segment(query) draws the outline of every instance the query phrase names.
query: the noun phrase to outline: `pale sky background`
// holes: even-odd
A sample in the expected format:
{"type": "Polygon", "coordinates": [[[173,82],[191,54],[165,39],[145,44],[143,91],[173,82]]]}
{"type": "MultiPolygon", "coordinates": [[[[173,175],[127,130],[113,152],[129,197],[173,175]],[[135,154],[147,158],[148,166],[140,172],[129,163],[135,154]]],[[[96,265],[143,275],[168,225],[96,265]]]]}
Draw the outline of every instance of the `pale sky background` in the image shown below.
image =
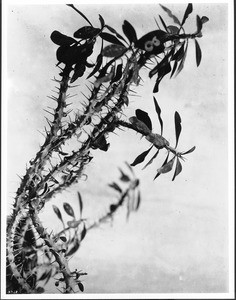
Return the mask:
{"type": "MultiPolygon", "coordinates": [[[[196,27],[196,14],[209,17],[210,21],[204,25],[203,36],[199,41],[203,55],[201,65],[196,68],[194,44],[191,40],[184,70],[175,78],[169,80],[168,76],[160,83],[160,92],[155,95],[161,107],[164,124],[164,137],[174,145],[175,141],[174,128],[174,112],[178,110],[182,119],[182,131],[179,143],[179,150],[187,150],[195,145],[196,149],[183,164],[183,172],[172,182],[173,173],[160,176],[157,180],[153,181],[157,169],[163,161],[158,159],[149,167],[142,171],[142,164],[134,168],[141,181],[142,203],[139,211],[132,214],[127,224],[125,210],[121,211],[115,218],[112,226],[106,224],[88,233],[79,251],[70,261],[71,265],[88,273],[84,279],[85,293],[228,293],[228,155],[228,94],[227,81],[228,51],[227,4],[203,4],[193,4],[193,12],[186,22],[185,30],[190,33],[194,32],[196,27]]],[[[46,97],[55,86],[51,80],[58,72],[55,55],[56,47],[49,38],[52,30],[58,30],[65,34],[72,35],[79,28],[88,24],[70,8],[64,5],[11,5],[8,10],[8,29],[7,33],[8,101],[7,161],[8,167],[8,201],[12,201],[15,192],[19,185],[19,180],[16,174],[24,175],[26,163],[33,158],[43,139],[38,131],[46,125],[43,109],[51,103],[46,97]]],[[[116,135],[111,135],[109,139],[111,146],[107,153],[98,150],[94,152],[94,159],[86,171],[89,180],[80,182],[72,188],[60,195],[47,205],[42,214],[42,219],[48,227],[57,230],[62,229],[51,208],[52,202],[60,207],[64,201],[70,202],[74,208],[78,207],[77,190],[82,193],[84,204],[84,217],[98,217],[103,214],[116,195],[106,185],[119,177],[118,167],[124,167],[124,161],[132,162],[137,155],[148,148],[149,144],[131,131],[121,132],[116,135]]],[[[126,18],[135,28],[138,36],[156,29],[154,18],[161,14],[168,25],[173,22],[157,4],[111,5],[96,5],[76,5],[95,25],[99,26],[98,14],[102,15],[107,23],[122,33],[121,25],[126,18]]],[[[154,131],[159,132],[159,126],[152,99],[152,90],[154,82],[147,77],[143,88],[138,86],[137,91],[142,97],[131,97],[132,103],[126,112],[128,117],[133,115],[136,108],[145,109],[152,118],[154,131]]],[[[181,19],[187,4],[164,4],[181,19]]],[[[49,285],[46,289],[47,293],[55,292],[54,286],[49,285]]]]}

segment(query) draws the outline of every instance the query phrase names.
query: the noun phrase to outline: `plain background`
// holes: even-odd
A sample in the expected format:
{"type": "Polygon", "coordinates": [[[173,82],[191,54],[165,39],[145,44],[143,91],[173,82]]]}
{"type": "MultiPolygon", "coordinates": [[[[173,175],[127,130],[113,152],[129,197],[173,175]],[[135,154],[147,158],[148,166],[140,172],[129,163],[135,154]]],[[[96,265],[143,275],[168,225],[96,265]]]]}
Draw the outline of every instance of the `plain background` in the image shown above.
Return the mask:
{"type": "MultiPolygon", "coordinates": [[[[140,210],[132,215],[127,223],[125,208],[116,216],[112,225],[106,224],[88,233],[79,251],[70,261],[71,266],[89,273],[84,279],[85,293],[224,293],[228,292],[228,163],[228,94],[227,81],[228,51],[227,4],[193,4],[193,12],[186,21],[185,30],[191,33],[196,30],[196,14],[209,17],[210,21],[204,25],[203,36],[199,41],[203,55],[201,64],[197,69],[195,60],[194,43],[190,41],[185,67],[178,77],[169,80],[168,75],[161,83],[159,93],[155,95],[161,107],[164,124],[164,135],[173,146],[175,142],[174,125],[174,112],[178,110],[182,119],[182,131],[178,148],[184,151],[195,145],[196,149],[183,164],[183,172],[172,182],[172,173],[164,175],[153,181],[156,170],[161,164],[164,157],[156,161],[148,168],[142,171],[142,166],[136,166],[135,171],[141,182],[142,200],[140,210]]],[[[52,103],[46,97],[55,86],[51,80],[57,73],[55,53],[57,47],[50,41],[50,35],[53,30],[58,30],[71,36],[79,28],[88,23],[66,5],[10,5],[7,16],[8,120],[7,125],[8,203],[12,202],[12,198],[20,182],[16,174],[24,175],[26,164],[35,154],[44,139],[38,131],[46,125],[43,109],[52,103]]],[[[111,135],[109,139],[111,146],[107,153],[97,150],[94,154],[94,159],[86,171],[88,181],[82,181],[54,199],[44,209],[41,217],[47,226],[57,231],[61,230],[60,224],[53,212],[51,203],[61,207],[63,202],[68,201],[73,207],[78,209],[77,191],[81,192],[84,203],[84,217],[94,219],[102,215],[117,195],[106,185],[119,177],[118,167],[125,169],[124,161],[132,162],[136,156],[149,147],[149,143],[131,131],[124,132],[118,131],[116,135],[111,135]]],[[[98,14],[102,15],[105,21],[121,33],[123,20],[127,20],[135,27],[138,37],[148,32],[156,29],[154,18],[161,14],[169,26],[174,23],[157,4],[76,5],[95,25],[99,26],[98,14]]],[[[144,87],[137,87],[138,94],[142,97],[130,97],[131,104],[126,113],[127,117],[134,115],[135,109],[140,108],[146,110],[152,118],[154,131],[159,132],[159,126],[152,98],[152,89],[155,81],[146,77],[144,87]]],[[[165,4],[177,16],[181,19],[187,4],[165,4]]],[[[56,292],[52,283],[45,290],[49,293],[56,292]]],[[[84,90],[81,85],[78,89],[78,100],[82,98],[80,91],[84,90]]]]}

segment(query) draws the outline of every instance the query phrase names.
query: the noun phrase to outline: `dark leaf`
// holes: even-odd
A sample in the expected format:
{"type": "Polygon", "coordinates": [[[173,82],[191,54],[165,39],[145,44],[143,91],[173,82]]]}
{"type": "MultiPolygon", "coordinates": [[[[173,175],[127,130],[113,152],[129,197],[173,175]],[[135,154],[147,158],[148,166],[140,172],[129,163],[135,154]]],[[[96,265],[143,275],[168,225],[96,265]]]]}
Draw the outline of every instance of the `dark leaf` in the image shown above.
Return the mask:
{"type": "Polygon", "coordinates": [[[134,175],[134,173],[133,169],[127,161],[125,161],[126,166],[127,166],[133,175],[134,175]]]}
{"type": "Polygon", "coordinates": [[[76,38],[85,39],[89,39],[93,38],[100,33],[101,29],[99,28],[95,28],[91,26],[85,26],[81,28],[76,31],[73,36],[76,38]]]}
{"type": "Polygon", "coordinates": [[[66,237],[62,236],[58,237],[64,242],[66,242],[67,241],[66,237]]]}
{"type": "Polygon", "coordinates": [[[137,131],[144,135],[146,135],[150,133],[150,130],[148,126],[137,118],[137,117],[134,116],[134,117],[129,118],[129,120],[130,122],[137,131]]]}
{"type": "Polygon", "coordinates": [[[139,209],[141,201],[141,194],[139,190],[138,192],[137,199],[136,208],[135,206],[135,211],[137,211],[139,209]]]}
{"type": "Polygon", "coordinates": [[[202,55],[201,49],[199,45],[199,44],[195,38],[195,43],[196,57],[196,61],[197,67],[199,66],[201,61],[202,55]]]}
{"type": "Polygon", "coordinates": [[[159,84],[161,80],[162,79],[157,78],[156,82],[153,89],[153,93],[157,93],[159,90],[159,84]]]}
{"type": "Polygon", "coordinates": [[[181,46],[172,57],[171,60],[179,61],[183,58],[185,51],[184,46],[185,48],[185,42],[183,42],[181,46]]]}
{"type": "Polygon", "coordinates": [[[168,32],[172,34],[178,34],[179,32],[179,28],[176,26],[171,25],[167,27],[168,32]]]}
{"type": "Polygon", "coordinates": [[[84,286],[83,285],[79,280],[78,285],[78,286],[81,292],[84,292],[84,286]]]}
{"type": "MultiPolygon", "coordinates": [[[[51,278],[52,277],[51,274],[52,276],[52,271],[54,270],[50,269],[47,276],[47,279],[46,279],[44,284],[46,285],[51,278]]],[[[44,292],[44,291],[43,290],[43,292],[44,292]]]]}
{"type": "Polygon", "coordinates": [[[162,17],[159,15],[159,17],[164,28],[167,33],[168,31],[168,30],[166,25],[162,17]]]}
{"type": "Polygon", "coordinates": [[[80,220],[76,220],[78,221],[74,220],[72,221],[68,221],[67,224],[70,228],[76,228],[80,225],[82,221],[80,220]]]}
{"type": "Polygon", "coordinates": [[[168,163],[164,165],[156,171],[159,173],[162,174],[170,172],[172,170],[175,158],[174,156],[168,163]]]}
{"type": "Polygon", "coordinates": [[[124,182],[130,182],[130,179],[128,175],[124,173],[121,169],[119,169],[121,174],[121,177],[119,179],[124,182]]]}
{"type": "Polygon", "coordinates": [[[196,18],[197,26],[197,33],[200,33],[202,29],[202,20],[201,19],[197,14],[196,18]]]}
{"type": "Polygon", "coordinates": [[[74,68],[74,71],[71,79],[70,82],[71,83],[75,82],[79,77],[82,77],[86,69],[85,65],[80,63],[77,63],[74,68]]]}
{"type": "Polygon", "coordinates": [[[176,16],[172,14],[174,13],[171,12],[171,10],[164,6],[160,4],[160,5],[164,11],[168,14],[169,17],[173,19],[173,20],[176,24],[181,25],[180,22],[176,16]]]}
{"type": "Polygon", "coordinates": [[[105,22],[102,16],[99,14],[99,20],[101,24],[101,28],[103,28],[105,26],[105,22]]]}
{"type": "Polygon", "coordinates": [[[176,76],[181,72],[184,66],[185,60],[187,55],[188,43],[187,41],[186,45],[185,52],[183,57],[181,61],[180,62],[180,63],[176,72],[176,76]]]}
{"type": "Polygon", "coordinates": [[[37,287],[36,292],[41,294],[42,293],[46,292],[44,291],[46,290],[42,287],[37,287]]]}
{"type": "Polygon", "coordinates": [[[54,211],[57,216],[60,220],[61,221],[63,222],[62,216],[60,211],[58,207],[56,205],[52,205],[54,211]]]}
{"type": "Polygon", "coordinates": [[[134,41],[134,44],[137,40],[137,37],[136,32],[133,26],[126,20],[125,20],[122,26],[123,31],[124,33],[128,39],[131,45],[134,41]]]}
{"type": "Polygon", "coordinates": [[[176,167],[174,175],[172,179],[173,182],[175,178],[175,177],[180,174],[180,173],[182,170],[182,166],[180,161],[178,157],[177,158],[176,167]]]}
{"type": "Polygon", "coordinates": [[[155,97],[153,96],[155,107],[155,109],[157,113],[161,128],[161,136],[163,133],[163,122],[161,116],[161,110],[160,106],[159,106],[157,101],[155,97]]]}
{"type": "Polygon", "coordinates": [[[102,54],[99,54],[97,58],[96,65],[93,70],[88,76],[87,79],[91,77],[98,71],[99,71],[100,68],[102,64],[102,58],[103,58],[102,54]]]}
{"type": "Polygon", "coordinates": [[[121,45],[112,44],[107,46],[103,49],[102,54],[103,56],[108,57],[117,57],[123,55],[127,49],[125,49],[127,48],[121,45]]]}
{"type": "Polygon", "coordinates": [[[82,198],[80,192],[77,192],[78,197],[79,201],[80,215],[80,219],[82,217],[83,205],[82,198]]]}
{"type": "Polygon", "coordinates": [[[106,27],[109,31],[113,33],[120,39],[121,39],[126,42],[124,38],[114,29],[110,26],[106,25],[106,27]]]}
{"type": "MultiPolygon", "coordinates": [[[[169,152],[165,160],[162,165],[162,167],[167,164],[169,156],[169,152]]],[[[157,172],[156,177],[155,175],[154,180],[159,176],[160,176],[161,173],[159,172],[157,172]]]]}
{"type": "Polygon", "coordinates": [[[153,156],[148,162],[142,169],[143,170],[149,165],[150,165],[157,156],[159,152],[159,148],[157,151],[153,156]]]}
{"type": "Polygon", "coordinates": [[[119,40],[118,40],[116,36],[110,34],[105,32],[102,32],[100,35],[101,38],[113,44],[121,45],[125,47],[123,43],[119,40]]]}
{"type": "Polygon", "coordinates": [[[205,16],[202,16],[201,19],[201,23],[203,24],[209,21],[209,18],[205,16]]]}
{"type": "Polygon", "coordinates": [[[81,241],[85,238],[87,231],[85,224],[84,225],[84,226],[81,232],[80,241],[81,241]]]}
{"type": "Polygon", "coordinates": [[[176,139],[176,143],[175,148],[177,147],[179,138],[181,131],[182,128],[181,123],[181,118],[178,112],[176,111],[174,116],[175,122],[175,127],[176,139]]]}
{"type": "Polygon", "coordinates": [[[114,213],[118,207],[119,206],[115,204],[111,204],[110,207],[110,213],[114,213]]]}
{"type": "Polygon", "coordinates": [[[113,183],[107,185],[110,187],[114,189],[120,193],[122,193],[122,189],[120,187],[117,183],[113,182],[113,183]]]}
{"type": "Polygon", "coordinates": [[[70,216],[75,217],[73,208],[71,206],[69,203],[64,202],[63,205],[63,207],[66,213],[70,216]]]}
{"type": "Polygon", "coordinates": [[[136,112],[136,117],[146,125],[150,130],[151,132],[152,130],[152,123],[150,118],[147,112],[144,111],[140,109],[136,109],[135,114],[136,112]]]}
{"type": "Polygon", "coordinates": [[[183,26],[185,22],[189,15],[190,14],[192,13],[193,9],[193,7],[191,3],[189,3],[185,11],[184,16],[182,21],[181,26],[183,26]]]}
{"type": "Polygon", "coordinates": [[[73,254],[79,249],[80,245],[78,238],[77,237],[73,246],[74,247],[70,247],[72,248],[66,253],[66,256],[69,256],[73,254]]]}
{"type": "Polygon", "coordinates": [[[148,154],[152,148],[153,146],[150,147],[150,148],[142,153],[137,157],[136,158],[132,164],[129,165],[134,166],[143,162],[148,154]]]}
{"type": "Polygon", "coordinates": [[[50,37],[52,41],[56,44],[60,46],[68,46],[74,43],[76,43],[76,40],[71,37],[67,36],[63,34],[58,31],[53,31],[50,37]]]}
{"type": "Polygon", "coordinates": [[[40,280],[45,280],[47,278],[48,274],[48,272],[46,271],[37,279],[40,280]]]}
{"type": "Polygon", "coordinates": [[[175,61],[174,63],[170,77],[171,78],[174,74],[176,70],[178,65],[178,61],[175,61]]]}
{"type": "Polygon", "coordinates": [[[108,144],[104,135],[102,135],[100,136],[94,141],[92,147],[94,148],[92,149],[97,149],[97,148],[103,151],[107,151],[110,145],[109,142],[108,144]]]}
{"type": "Polygon", "coordinates": [[[115,75],[112,80],[111,83],[112,83],[116,82],[121,79],[122,75],[122,65],[123,67],[122,63],[117,66],[115,75]]]}
{"type": "Polygon", "coordinates": [[[193,147],[189,150],[185,152],[181,153],[181,155],[185,155],[190,153],[194,151],[196,148],[195,146],[193,147]]]}

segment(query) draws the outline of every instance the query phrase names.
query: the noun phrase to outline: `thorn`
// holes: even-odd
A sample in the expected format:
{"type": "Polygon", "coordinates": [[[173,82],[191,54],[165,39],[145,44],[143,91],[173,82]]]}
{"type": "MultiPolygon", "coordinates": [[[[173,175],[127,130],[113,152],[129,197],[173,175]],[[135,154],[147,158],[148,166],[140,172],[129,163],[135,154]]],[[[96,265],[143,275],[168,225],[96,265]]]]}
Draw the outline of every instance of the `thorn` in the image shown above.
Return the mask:
{"type": "Polygon", "coordinates": [[[52,123],[46,116],[45,118],[47,122],[51,129],[52,126],[52,123]]]}
{"type": "Polygon", "coordinates": [[[38,130],[37,131],[42,135],[43,135],[44,138],[46,138],[46,137],[43,133],[38,130]]]}
{"type": "Polygon", "coordinates": [[[66,100],[67,99],[77,96],[79,94],[73,94],[75,95],[70,95],[66,96],[66,100]]]}
{"type": "Polygon", "coordinates": [[[77,85],[71,86],[73,85],[68,85],[68,88],[72,88],[80,86],[81,85],[77,85]]]}
{"type": "Polygon", "coordinates": [[[54,115],[54,114],[50,112],[45,109],[43,109],[44,111],[52,115],[53,117],[54,115]]]}

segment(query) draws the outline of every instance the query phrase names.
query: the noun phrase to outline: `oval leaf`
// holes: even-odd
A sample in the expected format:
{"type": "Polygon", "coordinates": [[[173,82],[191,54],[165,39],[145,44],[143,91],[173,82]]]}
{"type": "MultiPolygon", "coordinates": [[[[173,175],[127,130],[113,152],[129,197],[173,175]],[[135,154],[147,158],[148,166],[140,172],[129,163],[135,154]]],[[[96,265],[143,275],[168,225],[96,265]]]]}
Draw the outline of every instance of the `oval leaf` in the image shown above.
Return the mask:
{"type": "Polygon", "coordinates": [[[178,112],[176,110],[174,118],[175,120],[175,127],[176,139],[176,143],[175,148],[177,147],[179,138],[181,131],[182,128],[181,123],[181,118],[178,112]]]}
{"type": "Polygon", "coordinates": [[[73,208],[71,206],[69,203],[63,203],[63,207],[66,213],[70,216],[75,217],[73,208]]]}
{"type": "Polygon", "coordinates": [[[180,174],[180,173],[182,170],[182,166],[180,161],[178,157],[177,156],[177,160],[176,167],[174,175],[172,179],[173,182],[175,178],[175,177],[180,174]]]}
{"type": "Polygon", "coordinates": [[[91,26],[85,26],[81,28],[76,31],[73,36],[76,38],[85,39],[89,39],[93,38],[100,33],[101,29],[99,28],[95,28],[91,26]]]}
{"type": "Polygon", "coordinates": [[[174,15],[173,14],[171,11],[171,10],[164,6],[160,4],[160,5],[164,11],[168,14],[169,17],[173,19],[173,20],[176,24],[180,25],[180,22],[178,18],[174,15]]]}
{"type": "MultiPolygon", "coordinates": [[[[162,165],[162,167],[167,164],[169,156],[169,153],[168,153],[166,158],[162,165]]],[[[156,177],[155,175],[154,180],[159,176],[160,176],[161,173],[157,172],[156,177]]]]}
{"type": "Polygon", "coordinates": [[[172,170],[175,158],[174,156],[168,163],[162,166],[162,167],[157,170],[158,173],[163,174],[171,171],[172,170]]]}
{"type": "Polygon", "coordinates": [[[63,222],[62,216],[60,211],[58,207],[56,205],[52,205],[54,211],[58,218],[63,222]]]}
{"type": "Polygon", "coordinates": [[[133,117],[129,118],[129,120],[130,122],[137,131],[146,136],[147,135],[150,133],[150,130],[146,124],[141,121],[136,117],[133,117]]]}
{"type": "Polygon", "coordinates": [[[125,39],[113,28],[110,26],[106,25],[106,27],[109,31],[113,33],[120,39],[127,43],[125,39]]]}
{"type": "Polygon", "coordinates": [[[143,162],[148,154],[152,148],[153,146],[150,147],[150,148],[142,153],[137,157],[136,158],[133,163],[129,164],[132,166],[134,166],[143,162]]]}
{"type": "Polygon", "coordinates": [[[116,38],[117,37],[108,33],[102,32],[100,35],[101,38],[113,44],[121,45],[125,47],[123,43],[116,38]]]}
{"type": "Polygon", "coordinates": [[[62,236],[58,237],[64,242],[66,242],[67,241],[66,237],[62,236]]]}
{"type": "Polygon", "coordinates": [[[202,55],[201,49],[199,45],[199,44],[195,38],[195,43],[196,57],[196,61],[197,67],[199,66],[201,61],[202,55]]]}
{"type": "Polygon", "coordinates": [[[134,44],[137,40],[137,37],[136,32],[133,26],[126,20],[125,20],[122,26],[123,31],[124,33],[128,39],[131,45],[134,41],[134,44]]]}
{"type": "Polygon", "coordinates": [[[63,34],[58,31],[53,31],[50,37],[52,41],[56,44],[60,46],[67,46],[72,44],[76,42],[76,40],[71,37],[67,36],[63,34]]]}
{"type": "Polygon", "coordinates": [[[67,224],[70,228],[75,228],[79,226],[82,221],[80,220],[76,220],[78,221],[74,220],[72,221],[68,221],[67,224]]]}
{"type": "Polygon", "coordinates": [[[121,45],[112,44],[107,46],[103,49],[102,54],[103,56],[108,57],[116,57],[120,56],[126,51],[126,47],[121,45]]]}
{"type": "Polygon", "coordinates": [[[78,286],[81,292],[84,292],[84,286],[83,285],[79,280],[78,285],[78,286]]]}
{"type": "Polygon", "coordinates": [[[136,117],[141,121],[151,130],[152,130],[152,123],[150,118],[147,112],[144,111],[140,109],[137,109],[136,112],[136,117]]]}
{"type": "Polygon", "coordinates": [[[183,26],[185,22],[189,15],[190,14],[192,13],[193,9],[193,5],[190,3],[189,3],[185,11],[184,16],[182,21],[181,26],[183,26]]]}

